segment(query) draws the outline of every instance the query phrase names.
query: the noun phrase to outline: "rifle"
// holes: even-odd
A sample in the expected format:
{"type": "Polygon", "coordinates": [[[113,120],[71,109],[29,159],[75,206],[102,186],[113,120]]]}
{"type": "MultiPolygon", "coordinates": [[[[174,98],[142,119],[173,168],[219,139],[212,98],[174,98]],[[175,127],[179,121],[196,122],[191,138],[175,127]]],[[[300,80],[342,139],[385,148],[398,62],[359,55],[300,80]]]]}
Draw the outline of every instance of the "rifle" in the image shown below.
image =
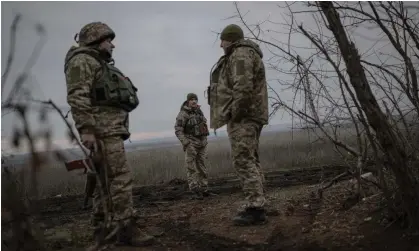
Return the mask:
{"type": "Polygon", "coordinates": [[[92,198],[97,184],[96,175],[94,169],[96,169],[98,163],[91,158],[92,154],[93,153],[91,153],[89,158],[70,161],[65,162],[65,164],[67,171],[71,171],[80,169],[84,169],[84,174],[87,174],[85,186],[85,195],[83,205],[83,209],[87,209],[89,200],[89,198],[92,198]]]}
{"type": "Polygon", "coordinates": [[[84,173],[85,175],[88,171],[92,171],[94,169],[94,165],[91,159],[89,158],[85,158],[87,159],[81,159],[70,161],[65,162],[65,164],[67,171],[71,171],[80,169],[84,169],[84,173]]]}
{"type": "Polygon", "coordinates": [[[96,175],[93,173],[87,173],[85,187],[85,195],[83,203],[83,209],[87,209],[88,207],[88,203],[90,198],[93,198],[93,194],[96,188],[97,181],[96,179],[96,175]]]}

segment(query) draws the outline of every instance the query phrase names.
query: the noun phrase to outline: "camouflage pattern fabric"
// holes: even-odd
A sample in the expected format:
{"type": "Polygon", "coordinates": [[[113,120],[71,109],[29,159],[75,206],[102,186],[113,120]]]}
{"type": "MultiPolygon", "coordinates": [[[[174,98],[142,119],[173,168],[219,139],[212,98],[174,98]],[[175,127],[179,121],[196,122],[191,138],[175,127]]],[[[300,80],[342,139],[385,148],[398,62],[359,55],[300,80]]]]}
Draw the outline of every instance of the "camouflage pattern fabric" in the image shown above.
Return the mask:
{"type": "MultiPolygon", "coordinates": [[[[103,69],[100,62],[89,54],[78,54],[72,57],[72,53],[79,47],[74,46],[67,52],[65,63],[66,63],[65,72],[67,87],[67,101],[71,108],[72,116],[79,134],[88,133],[93,133],[96,137],[99,148],[99,153],[103,158],[104,167],[97,170],[99,174],[102,188],[98,185],[93,198],[93,205],[92,220],[96,231],[102,228],[105,220],[105,208],[106,208],[108,219],[112,226],[104,226],[108,229],[111,229],[120,224],[127,225],[134,218],[135,214],[132,201],[132,176],[127,163],[123,141],[129,138],[130,134],[129,129],[129,113],[118,107],[102,106],[98,106],[92,105],[90,94],[95,80],[102,76],[103,69]],[[101,201],[101,194],[103,194],[105,201],[101,201]]],[[[98,50],[93,47],[87,47],[91,49],[89,53],[96,53],[99,59],[104,56],[98,50]]],[[[104,58],[105,63],[109,61],[108,58],[104,58]]]]}
{"type": "Polygon", "coordinates": [[[237,121],[248,118],[264,125],[268,123],[268,118],[269,114],[267,84],[265,74],[265,68],[262,60],[263,54],[258,45],[250,40],[240,40],[229,46],[229,53],[221,57],[211,75],[210,98],[210,128],[217,129],[227,124],[230,120],[237,121]]]}
{"type": "Polygon", "coordinates": [[[181,143],[185,152],[185,164],[187,175],[188,184],[191,191],[206,191],[208,186],[206,162],[207,156],[207,136],[194,136],[189,133],[187,128],[190,123],[196,124],[196,122],[202,122],[206,124],[207,120],[200,109],[193,109],[187,106],[186,101],[182,104],[181,109],[176,118],[175,129],[175,134],[181,143]]]}
{"type": "Polygon", "coordinates": [[[133,207],[132,190],[132,176],[127,162],[123,140],[119,137],[107,137],[100,140],[103,144],[99,144],[99,151],[102,155],[105,165],[103,169],[99,170],[99,175],[101,180],[101,184],[105,185],[102,191],[100,189],[96,189],[93,201],[93,211],[92,215],[93,221],[94,228],[100,228],[105,219],[104,204],[106,205],[109,212],[108,216],[116,223],[117,222],[127,225],[136,212],[133,207]],[[101,191],[104,195],[103,201],[101,197],[101,191]]]}
{"type": "Polygon", "coordinates": [[[208,188],[207,171],[205,162],[207,157],[206,153],[207,147],[206,145],[202,146],[201,142],[194,141],[190,141],[190,143],[186,146],[185,153],[185,165],[187,173],[187,179],[190,191],[207,191],[208,188]]]}
{"type": "Polygon", "coordinates": [[[238,123],[232,122],[227,125],[227,130],[231,146],[233,165],[241,183],[245,196],[245,200],[240,207],[241,210],[251,207],[255,207],[259,208],[264,207],[266,201],[264,195],[264,189],[263,185],[264,181],[258,154],[260,132],[262,128],[260,124],[244,120],[244,121],[238,123]]]}
{"type": "Polygon", "coordinates": [[[240,39],[231,45],[225,55],[220,58],[211,74],[210,97],[210,127],[216,129],[226,125],[231,147],[233,161],[233,165],[241,181],[243,190],[245,195],[245,199],[238,211],[243,211],[247,208],[263,208],[266,203],[263,184],[264,182],[264,177],[259,159],[259,141],[260,135],[263,125],[268,124],[268,114],[269,116],[267,85],[264,65],[262,60],[263,54],[258,45],[252,41],[240,39]]]}
{"type": "Polygon", "coordinates": [[[256,140],[255,145],[256,143],[256,148],[254,151],[256,163],[256,166],[261,176],[261,180],[264,188],[265,180],[265,175],[264,175],[260,161],[259,155],[260,139],[261,134],[263,126],[259,125],[261,124],[256,124],[258,125],[257,127],[256,136],[256,140]]]}
{"type": "MultiPolygon", "coordinates": [[[[94,132],[97,137],[120,136],[125,140],[129,138],[130,134],[129,129],[129,113],[117,107],[105,106],[93,106],[91,100],[90,94],[94,80],[103,74],[101,65],[96,59],[89,55],[85,54],[77,54],[68,62],[68,66],[65,72],[67,84],[67,101],[71,108],[72,117],[75,122],[75,127],[79,132],[86,131],[94,132]]],[[[71,57],[72,53],[78,47],[71,47],[66,56],[66,60],[71,57]]],[[[92,53],[100,54],[98,51],[92,48],[92,53]]]]}
{"type": "Polygon", "coordinates": [[[108,38],[114,39],[115,37],[115,33],[109,26],[104,23],[100,22],[92,22],[88,24],[87,24],[81,28],[80,32],[78,33],[79,41],[79,45],[82,46],[86,46],[91,45],[97,43],[99,43],[105,39],[108,38]]]}

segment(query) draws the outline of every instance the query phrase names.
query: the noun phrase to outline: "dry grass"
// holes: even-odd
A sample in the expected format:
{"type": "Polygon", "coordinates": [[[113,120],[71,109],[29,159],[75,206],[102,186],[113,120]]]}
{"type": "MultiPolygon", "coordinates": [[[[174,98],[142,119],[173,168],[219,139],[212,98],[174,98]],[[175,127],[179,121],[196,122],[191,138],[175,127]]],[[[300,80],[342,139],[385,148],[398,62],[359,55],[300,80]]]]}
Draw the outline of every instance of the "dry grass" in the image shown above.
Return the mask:
{"type": "MultiPolygon", "coordinates": [[[[272,170],[281,170],[294,168],[316,166],[326,164],[341,163],[342,159],[330,142],[325,142],[319,141],[312,143],[319,138],[312,133],[302,132],[270,132],[261,137],[260,156],[262,166],[265,171],[272,170]]],[[[180,146],[166,148],[140,151],[127,153],[129,164],[133,171],[136,185],[143,185],[154,184],[167,181],[176,178],[185,178],[186,175],[184,167],[184,154],[180,146]]],[[[70,173],[66,171],[64,164],[56,161],[41,169],[38,175],[40,187],[40,197],[46,197],[60,195],[83,193],[85,177],[80,171],[75,171],[70,173]]],[[[234,170],[231,164],[230,153],[230,148],[228,139],[223,139],[215,142],[210,142],[208,148],[208,170],[211,178],[234,174],[234,170]]],[[[349,133],[345,133],[348,139],[352,139],[349,133]]]]}

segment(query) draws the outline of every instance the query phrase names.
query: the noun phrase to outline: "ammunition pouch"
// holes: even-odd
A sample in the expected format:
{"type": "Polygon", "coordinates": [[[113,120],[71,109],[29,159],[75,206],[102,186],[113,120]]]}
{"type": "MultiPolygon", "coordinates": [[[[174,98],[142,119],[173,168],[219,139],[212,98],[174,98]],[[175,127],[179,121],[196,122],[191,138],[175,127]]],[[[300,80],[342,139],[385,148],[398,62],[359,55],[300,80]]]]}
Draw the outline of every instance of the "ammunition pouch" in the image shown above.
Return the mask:
{"type": "Polygon", "coordinates": [[[72,55],[65,61],[65,70],[67,69],[69,60],[78,54],[84,53],[96,59],[102,66],[102,75],[94,80],[91,94],[92,104],[98,106],[111,106],[120,108],[128,112],[130,112],[136,108],[139,104],[139,100],[137,94],[138,89],[133,84],[129,78],[123,75],[123,74],[119,69],[100,58],[97,52],[92,49],[84,47],[80,47],[74,51],[72,55]]]}
{"type": "Polygon", "coordinates": [[[190,135],[196,137],[208,136],[209,134],[209,132],[207,124],[201,119],[196,117],[191,117],[187,122],[185,128],[185,134],[190,135]]]}
{"type": "Polygon", "coordinates": [[[202,123],[199,124],[199,129],[201,136],[208,136],[209,134],[209,132],[207,124],[202,122],[202,123]]]}
{"type": "Polygon", "coordinates": [[[205,122],[204,124],[202,121],[202,123],[195,125],[191,127],[186,127],[185,130],[185,134],[188,135],[195,137],[209,136],[209,131],[207,126],[205,122]]]}
{"type": "Polygon", "coordinates": [[[93,104],[96,105],[112,106],[121,108],[128,112],[130,112],[136,108],[139,104],[139,100],[136,93],[138,90],[132,83],[130,79],[122,74],[117,68],[111,65],[107,64],[100,79],[94,83],[93,92],[93,104]]]}

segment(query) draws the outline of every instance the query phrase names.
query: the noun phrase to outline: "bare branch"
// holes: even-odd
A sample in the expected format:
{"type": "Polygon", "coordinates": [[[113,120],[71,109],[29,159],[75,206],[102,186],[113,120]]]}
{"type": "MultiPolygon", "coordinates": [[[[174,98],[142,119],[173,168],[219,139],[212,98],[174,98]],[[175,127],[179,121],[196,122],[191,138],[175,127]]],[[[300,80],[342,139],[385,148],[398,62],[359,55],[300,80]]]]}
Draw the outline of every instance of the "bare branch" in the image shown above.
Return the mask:
{"type": "MultiPolygon", "coordinates": [[[[267,21],[251,24],[246,19],[251,19],[249,11],[244,16],[235,2],[236,18],[250,35],[245,38],[254,40],[267,50],[265,61],[270,70],[272,82],[269,86],[270,100],[272,108],[271,119],[280,109],[288,112],[293,119],[301,120],[309,131],[319,130],[321,139],[332,141],[346,163],[349,157],[356,159],[356,163],[347,164],[353,169],[359,184],[363,181],[361,175],[369,158],[381,163],[377,168],[380,182],[379,186],[390,200],[407,196],[403,201],[414,201],[415,197],[412,188],[417,189],[418,177],[412,174],[413,163],[417,163],[418,145],[412,140],[414,128],[411,123],[419,118],[419,98],[417,74],[419,63],[413,59],[419,55],[418,45],[419,23],[415,15],[409,14],[405,2],[309,2],[308,7],[300,3],[295,3],[285,3],[283,7],[278,5],[279,14],[270,16],[267,21]],[[388,179],[383,170],[392,170],[397,182],[391,190],[387,183],[388,179]],[[283,17],[284,21],[270,20],[271,17],[283,17]],[[363,45],[361,52],[356,46],[363,45]],[[299,20],[304,20],[304,25],[299,20]]],[[[419,218],[414,210],[417,205],[404,203],[404,208],[411,220],[419,218]]],[[[362,193],[360,185],[357,192],[362,193]]]]}

